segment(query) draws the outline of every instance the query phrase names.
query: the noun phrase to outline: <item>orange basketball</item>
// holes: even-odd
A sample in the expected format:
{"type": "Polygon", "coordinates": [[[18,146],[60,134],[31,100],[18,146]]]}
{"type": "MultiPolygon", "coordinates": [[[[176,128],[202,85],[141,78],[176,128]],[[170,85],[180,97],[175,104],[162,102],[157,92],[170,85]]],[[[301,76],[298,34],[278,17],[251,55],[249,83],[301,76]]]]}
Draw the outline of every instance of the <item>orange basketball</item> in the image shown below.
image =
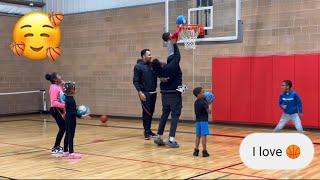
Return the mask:
{"type": "Polygon", "coordinates": [[[25,48],[25,44],[23,42],[17,43],[13,42],[10,46],[10,47],[12,51],[15,55],[20,56],[23,54],[25,48]]]}
{"type": "Polygon", "coordinates": [[[101,117],[100,115],[100,120],[102,123],[106,123],[108,120],[108,116],[106,115],[102,115],[101,117]]]}
{"type": "Polygon", "coordinates": [[[60,57],[61,53],[61,49],[58,47],[54,48],[48,48],[47,51],[47,57],[53,61],[55,61],[60,57]]]}
{"type": "Polygon", "coordinates": [[[56,13],[52,12],[50,13],[49,14],[49,18],[51,23],[55,26],[59,26],[62,21],[64,17],[65,16],[61,13],[56,13]]]}
{"type": "Polygon", "coordinates": [[[288,147],[286,151],[287,156],[292,159],[295,159],[299,157],[300,155],[300,150],[299,146],[295,145],[292,145],[288,146],[288,147]]]}

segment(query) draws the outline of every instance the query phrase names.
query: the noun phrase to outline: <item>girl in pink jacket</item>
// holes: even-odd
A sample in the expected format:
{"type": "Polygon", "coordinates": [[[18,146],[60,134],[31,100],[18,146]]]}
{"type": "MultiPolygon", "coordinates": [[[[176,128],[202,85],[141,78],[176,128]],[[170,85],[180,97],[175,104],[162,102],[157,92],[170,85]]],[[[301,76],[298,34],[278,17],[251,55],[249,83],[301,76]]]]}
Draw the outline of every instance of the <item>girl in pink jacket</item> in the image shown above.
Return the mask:
{"type": "Polygon", "coordinates": [[[59,128],[59,130],[56,137],[55,143],[53,147],[51,152],[54,154],[61,153],[63,153],[63,149],[60,145],[60,144],[65,132],[65,124],[64,115],[65,104],[61,102],[60,103],[59,96],[60,98],[60,93],[63,93],[62,88],[62,84],[63,82],[60,75],[54,72],[50,74],[46,74],[45,77],[47,80],[51,82],[51,83],[49,91],[51,108],[50,109],[50,114],[52,115],[56,122],[59,128]]]}

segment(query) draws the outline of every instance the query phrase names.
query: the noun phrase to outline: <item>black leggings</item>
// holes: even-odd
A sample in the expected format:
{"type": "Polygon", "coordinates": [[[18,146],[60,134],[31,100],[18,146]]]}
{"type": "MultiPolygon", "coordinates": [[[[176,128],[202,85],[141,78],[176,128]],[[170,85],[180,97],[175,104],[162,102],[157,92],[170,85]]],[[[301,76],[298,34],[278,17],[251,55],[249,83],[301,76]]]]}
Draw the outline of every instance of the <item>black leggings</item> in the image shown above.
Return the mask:
{"type": "Polygon", "coordinates": [[[56,122],[59,128],[59,130],[57,134],[55,142],[54,147],[60,146],[60,144],[66,129],[65,121],[63,117],[62,116],[62,110],[56,107],[51,107],[50,110],[51,115],[52,115],[56,122]]]}
{"type": "Polygon", "coordinates": [[[74,153],[74,147],[73,142],[75,133],[76,125],[76,119],[70,118],[72,119],[67,119],[66,121],[66,125],[67,131],[66,129],[66,134],[64,142],[64,152],[74,153]]]}

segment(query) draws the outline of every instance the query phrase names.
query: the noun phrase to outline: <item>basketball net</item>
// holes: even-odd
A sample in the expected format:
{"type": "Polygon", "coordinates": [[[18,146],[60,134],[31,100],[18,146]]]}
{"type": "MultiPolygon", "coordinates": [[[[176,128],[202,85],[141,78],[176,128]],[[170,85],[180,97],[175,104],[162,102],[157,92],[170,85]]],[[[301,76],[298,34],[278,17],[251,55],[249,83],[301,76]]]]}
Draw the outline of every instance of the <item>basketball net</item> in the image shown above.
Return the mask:
{"type": "Polygon", "coordinates": [[[200,29],[197,25],[187,25],[183,26],[181,31],[180,34],[180,39],[184,42],[185,48],[186,49],[195,49],[196,47],[196,41],[198,37],[200,29]]]}

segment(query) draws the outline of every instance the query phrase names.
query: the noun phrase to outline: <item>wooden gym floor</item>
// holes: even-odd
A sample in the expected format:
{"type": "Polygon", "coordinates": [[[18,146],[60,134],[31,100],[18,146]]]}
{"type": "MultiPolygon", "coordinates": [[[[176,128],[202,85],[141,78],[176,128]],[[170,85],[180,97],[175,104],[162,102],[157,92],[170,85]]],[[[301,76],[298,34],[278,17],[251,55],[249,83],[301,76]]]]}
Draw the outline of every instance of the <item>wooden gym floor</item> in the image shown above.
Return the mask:
{"type": "MultiPolygon", "coordinates": [[[[211,125],[211,134],[208,138],[208,151],[212,155],[208,158],[196,157],[192,156],[194,145],[194,128],[192,124],[180,123],[178,127],[177,139],[181,146],[178,150],[165,147],[158,147],[151,141],[143,140],[141,122],[137,120],[115,119],[110,119],[106,125],[101,125],[98,119],[84,120],[78,120],[75,141],[75,150],[83,154],[83,159],[73,160],[55,157],[49,153],[56,134],[57,128],[50,115],[26,115],[24,116],[0,117],[0,178],[30,178],[34,179],[53,178],[69,179],[80,178],[84,179],[91,178],[117,178],[126,179],[130,178],[165,179],[171,178],[186,179],[198,178],[209,179],[217,178],[226,179],[247,179],[302,178],[320,178],[320,141],[318,132],[309,132],[305,133],[313,140],[315,148],[315,157],[308,167],[300,171],[278,170],[269,171],[263,170],[253,170],[248,168],[241,162],[238,151],[241,141],[245,135],[254,132],[270,132],[272,128],[243,127],[220,125],[211,125]]],[[[152,125],[157,128],[157,120],[152,125]]]]}

